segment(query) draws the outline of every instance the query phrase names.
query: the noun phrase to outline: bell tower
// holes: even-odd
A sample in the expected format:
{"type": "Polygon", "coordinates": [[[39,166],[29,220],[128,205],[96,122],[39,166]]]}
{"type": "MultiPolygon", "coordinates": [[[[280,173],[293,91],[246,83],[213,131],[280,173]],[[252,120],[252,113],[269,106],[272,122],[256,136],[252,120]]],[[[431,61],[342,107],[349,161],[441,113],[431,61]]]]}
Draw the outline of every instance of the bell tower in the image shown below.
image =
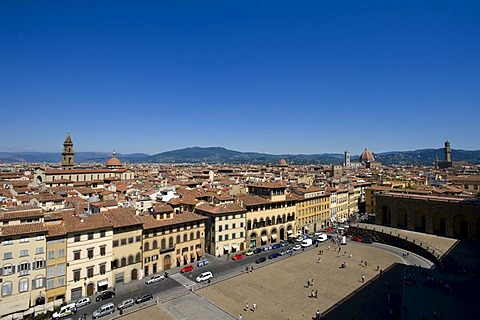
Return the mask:
{"type": "Polygon", "coordinates": [[[447,140],[444,145],[444,160],[447,162],[451,162],[451,151],[450,142],[447,140]]]}
{"type": "Polygon", "coordinates": [[[73,144],[69,131],[63,145],[62,159],[61,163],[62,167],[62,169],[69,170],[73,169],[74,165],[74,153],[73,144]]]}

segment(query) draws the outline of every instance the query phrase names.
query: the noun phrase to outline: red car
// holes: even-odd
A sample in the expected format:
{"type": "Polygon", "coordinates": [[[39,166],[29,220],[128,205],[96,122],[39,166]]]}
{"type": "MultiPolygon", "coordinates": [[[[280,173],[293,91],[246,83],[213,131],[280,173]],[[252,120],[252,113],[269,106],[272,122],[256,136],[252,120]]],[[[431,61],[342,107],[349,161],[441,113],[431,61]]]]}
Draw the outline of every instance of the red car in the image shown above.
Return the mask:
{"type": "Polygon", "coordinates": [[[193,270],[193,265],[188,265],[184,267],[179,271],[182,273],[184,273],[189,272],[193,270]]]}
{"type": "Polygon", "coordinates": [[[352,237],[352,239],[350,240],[358,242],[362,242],[362,238],[358,237],[352,237]]]}
{"type": "Polygon", "coordinates": [[[243,254],[239,253],[241,254],[237,254],[232,257],[232,260],[239,260],[243,258],[243,254]]]}

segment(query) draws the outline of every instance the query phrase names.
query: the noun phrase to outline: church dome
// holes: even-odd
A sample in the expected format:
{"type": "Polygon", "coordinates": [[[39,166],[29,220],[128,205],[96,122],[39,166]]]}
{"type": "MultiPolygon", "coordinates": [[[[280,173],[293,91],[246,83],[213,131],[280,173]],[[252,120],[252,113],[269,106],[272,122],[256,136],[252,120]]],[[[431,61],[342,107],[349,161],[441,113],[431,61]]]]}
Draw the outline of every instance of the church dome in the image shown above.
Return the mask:
{"type": "Polygon", "coordinates": [[[288,165],[285,159],[281,159],[278,164],[280,166],[287,166],[288,165]]]}
{"type": "Polygon", "coordinates": [[[375,160],[373,154],[367,149],[369,148],[365,148],[365,149],[361,155],[360,156],[359,161],[362,162],[373,162],[375,160]]]}
{"type": "Polygon", "coordinates": [[[118,167],[122,165],[121,161],[116,157],[116,152],[113,152],[112,156],[106,163],[107,167],[118,167]]]}

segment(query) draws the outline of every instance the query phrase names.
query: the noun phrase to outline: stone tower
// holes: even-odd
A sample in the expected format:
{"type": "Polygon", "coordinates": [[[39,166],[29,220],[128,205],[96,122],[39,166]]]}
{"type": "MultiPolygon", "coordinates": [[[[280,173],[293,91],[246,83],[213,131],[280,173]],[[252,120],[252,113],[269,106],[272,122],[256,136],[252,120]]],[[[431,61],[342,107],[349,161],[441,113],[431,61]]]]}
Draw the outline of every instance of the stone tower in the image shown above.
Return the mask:
{"type": "Polygon", "coordinates": [[[345,151],[344,154],[344,166],[346,167],[350,167],[351,164],[350,159],[350,151],[345,151]]]}
{"type": "Polygon", "coordinates": [[[62,167],[62,169],[69,170],[73,169],[74,165],[74,153],[73,144],[69,131],[63,145],[62,159],[61,163],[62,167]]]}
{"type": "Polygon", "coordinates": [[[444,154],[444,160],[447,162],[451,162],[451,150],[450,143],[447,139],[447,141],[445,141],[444,154]]]}

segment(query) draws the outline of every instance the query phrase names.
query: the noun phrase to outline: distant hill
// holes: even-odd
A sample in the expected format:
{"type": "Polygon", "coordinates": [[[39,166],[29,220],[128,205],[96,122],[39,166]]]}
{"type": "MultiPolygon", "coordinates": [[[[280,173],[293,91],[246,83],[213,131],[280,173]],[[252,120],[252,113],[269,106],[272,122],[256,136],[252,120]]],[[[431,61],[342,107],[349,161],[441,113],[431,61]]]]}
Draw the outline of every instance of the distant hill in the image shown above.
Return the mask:
{"type": "MultiPolygon", "coordinates": [[[[141,153],[125,154],[116,154],[122,162],[173,163],[201,163],[205,161],[209,163],[225,163],[240,164],[244,163],[257,164],[277,164],[282,158],[291,164],[343,164],[343,154],[287,154],[277,155],[264,153],[242,152],[231,150],[221,147],[190,147],[150,155],[141,153]]],[[[436,157],[443,161],[443,149],[422,149],[413,151],[394,151],[374,154],[376,160],[388,165],[398,164],[403,165],[433,165],[436,157]]],[[[0,152],[0,162],[12,163],[16,162],[39,163],[61,163],[61,153],[25,152],[0,152]]],[[[105,163],[112,155],[108,152],[75,152],[75,163],[105,163]]],[[[480,164],[480,151],[452,150],[452,161],[466,161],[473,164],[480,164]]],[[[358,161],[359,155],[352,155],[351,162],[358,161]]]]}

